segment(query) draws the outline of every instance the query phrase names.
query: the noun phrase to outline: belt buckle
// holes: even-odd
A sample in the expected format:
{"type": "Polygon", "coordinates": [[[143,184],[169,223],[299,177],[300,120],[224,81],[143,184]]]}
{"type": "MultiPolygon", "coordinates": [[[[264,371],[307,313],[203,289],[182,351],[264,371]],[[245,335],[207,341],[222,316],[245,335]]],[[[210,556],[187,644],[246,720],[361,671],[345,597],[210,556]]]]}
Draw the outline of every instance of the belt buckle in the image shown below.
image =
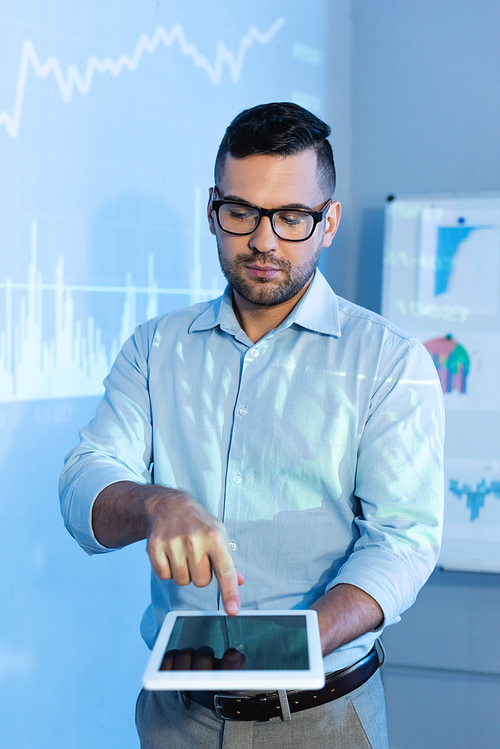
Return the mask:
{"type": "Polygon", "coordinates": [[[231,718],[223,714],[222,710],[223,710],[222,706],[220,703],[220,699],[235,699],[234,695],[221,693],[216,693],[214,696],[214,710],[216,714],[220,719],[225,720],[231,720],[231,718]]]}

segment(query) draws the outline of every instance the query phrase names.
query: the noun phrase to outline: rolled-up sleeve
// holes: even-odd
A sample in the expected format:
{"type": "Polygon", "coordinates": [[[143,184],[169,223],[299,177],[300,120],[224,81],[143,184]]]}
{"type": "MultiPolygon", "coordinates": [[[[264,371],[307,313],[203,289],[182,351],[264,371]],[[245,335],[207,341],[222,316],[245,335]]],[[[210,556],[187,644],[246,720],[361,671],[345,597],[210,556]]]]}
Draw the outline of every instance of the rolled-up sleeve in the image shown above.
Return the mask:
{"type": "Polygon", "coordinates": [[[125,343],[104,383],[105,393],[98,406],[95,417],[80,433],[80,444],[66,456],[59,486],[61,510],[66,528],[87,553],[92,554],[110,551],[96,540],[92,527],[92,507],[99,493],[110,484],[126,480],[144,483],[151,483],[150,467],[152,458],[151,423],[151,412],[148,383],[148,352],[154,336],[154,320],[145,325],[138,327],[132,337],[125,343]]]}
{"type": "Polygon", "coordinates": [[[381,370],[372,394],[369,412],[360,439],[355,484],[355,494],[360,504],[361,513],[355,520],[360,534],[349,557],[327,589],[342,582],[357,586],[372,596],[380,605],[384,614],[384,625],[398,622],[399,615],[413,604],[418,592],[433,570],[439,554],[442,531],[444,486],[443,471],[444,415],[442,391],[433,362],[422,344],[418,340],[407,339],[396,349],[387,365],[381,370]]]}

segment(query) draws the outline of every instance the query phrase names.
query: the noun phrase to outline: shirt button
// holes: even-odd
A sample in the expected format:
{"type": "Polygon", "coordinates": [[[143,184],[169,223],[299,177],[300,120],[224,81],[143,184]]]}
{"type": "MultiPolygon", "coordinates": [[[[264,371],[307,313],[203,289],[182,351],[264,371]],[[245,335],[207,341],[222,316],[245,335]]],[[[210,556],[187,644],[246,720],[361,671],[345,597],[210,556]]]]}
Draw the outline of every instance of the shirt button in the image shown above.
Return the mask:
{"type": "Polygon", "coordinates": [[[258,348],[255,347],[250,350],[250,355],[254,358],[258,357],[259,353],[259,352],[258,348]]]}
{"type": "Polygon", "coordinates": [[[236,485],[240,484],[242,480],[241,476],[239,474],[235,474],[232,478],[232,482],[236,485]]]}
{"type": "Polygon", "coordinates": [[[242,416],[246,416],[248,414],[248,410],[247,407],[241,407],[239,410],[239,414],[242,416]]]}
{"type": "Polygon", "coordinates": [[[236,551],[237,547],[237,543],[236,545],[235,541],[230,541],[230,543],[229,545],[232,552],[236,551]]]}

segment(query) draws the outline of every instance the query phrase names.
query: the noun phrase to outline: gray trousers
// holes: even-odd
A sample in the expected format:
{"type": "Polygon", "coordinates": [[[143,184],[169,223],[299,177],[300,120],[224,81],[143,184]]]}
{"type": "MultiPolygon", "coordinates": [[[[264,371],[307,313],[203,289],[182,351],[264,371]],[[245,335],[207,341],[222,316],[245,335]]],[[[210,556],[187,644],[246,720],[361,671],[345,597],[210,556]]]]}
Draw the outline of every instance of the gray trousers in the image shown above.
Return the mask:
{"type": "Polygon", "coordinates": [[[210,710],[192,701],[184,702],[179,699],[177,692],[141,691],[137,702],[136,721],[142,749],[245,749],[388,749],[384,692],[379,670],[370,680],[356,690],[335,701],[293,714],[286,721],[278,717],[265,722],[238,721],[227,721],[220,719],[210,710]]]}

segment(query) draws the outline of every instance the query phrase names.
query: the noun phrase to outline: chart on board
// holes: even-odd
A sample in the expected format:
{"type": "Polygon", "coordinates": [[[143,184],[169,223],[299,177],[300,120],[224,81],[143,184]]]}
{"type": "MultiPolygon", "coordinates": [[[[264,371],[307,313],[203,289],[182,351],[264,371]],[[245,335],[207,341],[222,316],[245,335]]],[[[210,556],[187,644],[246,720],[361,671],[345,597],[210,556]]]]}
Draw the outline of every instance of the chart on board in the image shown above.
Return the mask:
{"type": "Polygon", "coordinates": [[[500,378],[500,193],[468,195],[402,196],[388,202],[386,212],[384,265],[383,314],[423,341],[433,360],[441,383],[446,411],[445,471],[445,517],[443,543],[439,564],[445,568],[500,572],[500,389],[498,385],[500,378]]]}

